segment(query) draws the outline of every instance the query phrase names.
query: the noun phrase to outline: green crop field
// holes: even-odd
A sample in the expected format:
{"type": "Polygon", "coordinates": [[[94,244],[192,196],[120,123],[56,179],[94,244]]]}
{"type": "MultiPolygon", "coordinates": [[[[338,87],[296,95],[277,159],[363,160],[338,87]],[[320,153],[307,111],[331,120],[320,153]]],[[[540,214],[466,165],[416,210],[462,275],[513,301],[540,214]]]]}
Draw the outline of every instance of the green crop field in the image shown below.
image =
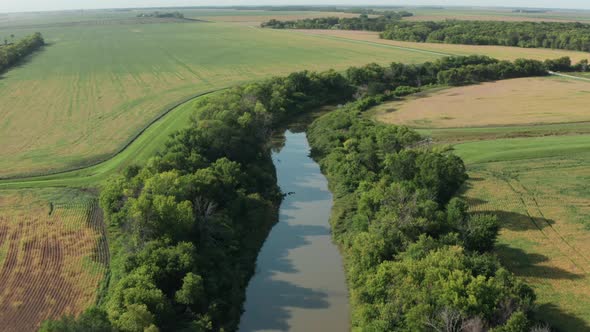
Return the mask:
{"type": "MultiPolygon", "coordinates": [[[[69,227],[52,227],[70,219],[80,236],[69,239],[70,256],[64,258],[83,281],[74,288],[78,293],[56,305],[55,314],[36,317],[29,324],[63,313],[78,313],[93,300],[108,259],[103,259],[95,274],[85,275],[89,255],[105,252],[95,251],[103,231],[94,191],[110,176],[133,164],[142,164],[160,150],[169,135],[187,125],[197,99],[238,84],[302,70],[341,70],[354,65],[397,62],[420,63],[449,55],[482,54],[509,60],[525,57],[541,60],[569,55],[575,61],[588,57],[587,53],[557,50],[380,41],[375,33],[340,31],[281,31],[257,28],[258,23],[272,18],[289,19],[353,14],[287,11],[183,9],[185,16],[199,21],[147,18],[137,19],[135,15],[152,10],[110,10],[0,15],[0,40],[19,38],[39,30],[49,44],[17,67],[0,75],[0,219],[12,225],[4,231],[20,243],[20,233],[37,240],[50,228],[52,239],[71,236],[69,227]]],[[[472,121],[479,94],[450,118],[435,118],[419,131],[434,138],[435,143],[451,144],[466,162],[471,177],[464,194],[474,211],[498,213],[503,226],[497,253],[512,271],[533,283],[539,297],[540,312],[552,325],[567,330],[590,330],[590,290],[588,286],[590,267],[590,192],[585,185],[590,179],[590,129],[584,99],[590,88],[590,83],[566,79],[548,78],[496,83],[513,84],[501,91],[508,93],[488,112],[504,107],[537,110],[513,113],[511,109],[472,121]],[[534,87],[546,92],[541,99],[523,94],[534,87]],[[551,115],[561,120],[545,119],[549,113],[539,107],[554,107],[551,115]],[[446,128],[449,120],[458,121],[460,128],[446,128]],[[521,117],[518,121],[506,120],[515,114],[521,117]],[[575,98],[564,99],[576,88],[575,98]]],[[[557,12],[530,14],[465,9],[441,10],[418,8],[414,19],[479,18],[522,20],[590,20],[588,12],[557,12]]],[[[35,271],[34,255],[24,254],[11,281],[17,284],[19,271],[35,271]]],[[[9,242],[0,243],[0,264],[9,251],[9,242]]],[[[472,88],[479,93],[498,92],[484,84],[472,88]]],[[[0,299],[11,305],[22,300],[6,295],[0,299]]],[[[55,288],[76,284],[67,279],[55,288]]],[[[51,279],[51,269],[39,281],[51,279]]],[[[37,304],[27,302],[23,311],[37,304]]],[[[369,114],[383,114],[383,109],[369,114]]]]}
{"type": "Polygon", "coordinates": [[[590,90],[590,82],[558,78],[542,78],[503,81],[475,86],[436,90],[417,97],[376,107],[369,114],[389,123],[399,122],[426,128],[418,130],[424,135],[431,136],[436,144],[452,144],[455,151],[466,163],[470,177],[463,194],[474,212],[492,213],[497,215],[502,226],[496,253],[507,267],[532,285],[538,297],[539,315],[553,326],[565,331],[582,331],[590,329],[590,254],[590,192],[586,184],[590,179],[590,127],[588,122],[567,122],[572,121],[585,121],[584,100],[576,91],[590,90]],[[559,113],[559,118],[543,123],[543,117],[551,115],[553,111],[559,113]],[[438,111],[428,111],[434,104],[438,111]]]}
{"type": "MultiPolygon", "coordinates": [[[[421,62],[439,57],[438,55],[398,49],[384,49],[378,46],[353,44],[345,41],[328,41],[302,35],[294,35],[287,38],[280,32],[270,30],[254,29],[231,23],[169,23],[131,24],[127,22],[114,24],[106,22],[73,26],[43,27],[42,32],[50,44],[31,58],[26,65],[5,73],[0,82],[0,177],[43,173],[77,167],[108,158],[170,104],[200,92],[226,87],[243,82],[305,69],[313,70],[342,69],[371,62],[386,63],[393,61],[421,62]]],[[[38,29],[13,29],[0,27],[0,35],[12,33],[20,37],[38,29]]]]}

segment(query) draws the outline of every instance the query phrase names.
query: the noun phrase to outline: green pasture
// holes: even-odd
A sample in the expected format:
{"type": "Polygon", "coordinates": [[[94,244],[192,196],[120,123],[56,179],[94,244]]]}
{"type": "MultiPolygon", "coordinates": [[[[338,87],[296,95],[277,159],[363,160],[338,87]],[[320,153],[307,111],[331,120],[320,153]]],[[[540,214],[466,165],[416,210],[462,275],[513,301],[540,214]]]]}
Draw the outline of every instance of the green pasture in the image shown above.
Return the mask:
{"type": "MultiPolygon", "coordinates": [[[[48,173],[81,167],[109,158],[148,123],[163,112],[169,104],[198,93],[277,75],[283,75],[299,70],[326,70],[332,68],[341,70],[353,65],[363,65],[370,62],[387,63],[394,61],[417,63],[435,59],[440,55],[401,49],[388,49],[376,45],[360,44],[344,40],[326,40],[300,34],[285,34],[279,31],[257,29],[233,24],[223,23],[102,24],[90,25],[48,27],[41,29],[49,45],[20,67],[5,73],[0,80],[0,167],[0,177],[27,176],[48,173]]],[[[0,34],[13,33],[18,36],[29,34],[38,29],[9,29],[0,27],[0,34]]]]}

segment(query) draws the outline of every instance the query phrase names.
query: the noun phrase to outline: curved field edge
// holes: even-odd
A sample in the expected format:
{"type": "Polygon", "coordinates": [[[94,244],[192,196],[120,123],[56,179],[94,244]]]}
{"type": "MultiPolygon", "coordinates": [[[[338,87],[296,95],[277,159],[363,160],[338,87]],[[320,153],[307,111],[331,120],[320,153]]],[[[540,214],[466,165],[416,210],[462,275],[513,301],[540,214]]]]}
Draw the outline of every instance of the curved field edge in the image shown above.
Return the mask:
{"type": "Polygon", "coordinates": [[[140,164],[152,156],[162,147],[169,135],[181,128],[187,123],[192,113],[194,104],[198,99],[228,88],[216,90],[200,93],[173,105],[138,133],[115,154],[105,160],[72,170],[39,176],[0,180],[0,189],[11,189],[45,187],[86,187],[98,184],[116,172],[135,163],[140,164]]]}
{"type": "Polygon", "coordinates": [[[183,105],[189,103],[197,98],[206,96],[216,92],[221,91],[228,88],[220,88],[198,93],[166,106],[162,112],[142,127],[118,148],[114,153],[93,161],[89,161],[79,166],[64,169],[59,171],[20,175],[0,177],[0,181],[9,180],[7,181],[38,178],[43,178],[51,176],[56,176],[98,166],[116,157],[132,146],[141,136],[159,121],[167,121],[171,123],[172,119],[163,119],[172,112],[178,109],[181,109],[183,105]]]}

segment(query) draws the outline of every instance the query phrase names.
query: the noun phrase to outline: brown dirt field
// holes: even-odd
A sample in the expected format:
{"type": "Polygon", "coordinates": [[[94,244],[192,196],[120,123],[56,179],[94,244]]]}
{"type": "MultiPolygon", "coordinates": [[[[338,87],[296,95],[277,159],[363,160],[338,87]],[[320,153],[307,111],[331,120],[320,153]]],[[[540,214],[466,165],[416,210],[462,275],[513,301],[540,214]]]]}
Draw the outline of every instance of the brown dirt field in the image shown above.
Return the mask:
{"type": "Polygon", "coordinates": [[[378,32],[362,31],[328,30],[290,30],[300,33],[329,37],[338,38],[375,43],[402,48],[408,48],[432,52],[437,52],[449,55],[470,55],[474,54],[485,55],[502,60],[514,60],[520,58],[526,58],[540,60],[553,59],[561,57],[568,56],[575,62],[590,58],[589,53],[564,50],[557,50],[541,48],[525,48],[501,46],[469,45],[409,42],[380,39],[378,32]]]}
{"type": "Polygon", "coordinates": [[[545,78],[522,78],[447,89],[430,94],[426,93],[418,97],[412,97],[404,101],[393,102],[384,104],[375,108],[375,113],[380,120],[389,123],[402,124],[419,128],[451,128],[560,123],[589,121],[588,102],[590,95],[590,83],[552,77],[545,78]]]}
{"type": "MultiPolygon", "coordinates": [[[[109,264],[108,250],[104,243],[104,230],[102,224],[102,213],[95,201],[84,204],[66,205],[56,205],[50,216],[48,206],[34,205],[29,209],[17,209],[13,206],[0,206],[0,283],[3,287],[0,291],[0,325],[3,331],[35,331],[41,322],[50,318],[58,318],[65,314],[79,314],[96,300],[96,292],[109,264]]],[[[26,203],[26,199],[20,203],[26,203]]]]}

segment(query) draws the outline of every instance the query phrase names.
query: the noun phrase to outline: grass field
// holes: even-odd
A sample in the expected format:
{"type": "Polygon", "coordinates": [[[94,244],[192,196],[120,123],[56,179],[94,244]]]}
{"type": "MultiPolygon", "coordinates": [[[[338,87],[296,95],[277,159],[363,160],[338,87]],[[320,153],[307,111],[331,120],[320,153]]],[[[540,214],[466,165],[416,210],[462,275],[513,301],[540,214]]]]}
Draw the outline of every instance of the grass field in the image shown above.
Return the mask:
{"type": "Polygon", "coordinates": [[[419,130],[422,134],[432,136],[436,144],[454,144],[455,153],[464,158],[470,177],[463,194],[473,211],[497,214],[502,226],[496,253],[509,269],[526,280],[537,291],[538,317],[563,331],[590,331],[590,196],[587,184],[590,179],[590,122],[572,122],[590,120],[586,111],[586,91],[590,91],[590,82],[554,77],[510,80],[465,87],[436,90],[419,97],[412,97],[402,103],[392,103],[375,108],[368,113],[386,122],[428,128],[419,130]]]}
{"type": "Polygon", "coordinates": [[[523,78],[441,90],[436,92],[422,94],[407,100],[380,105],[376,110],[379,119],[385,122],[408,125],[417,128],[496,127],[504,126],[582,122],[590,121],[590,114],[588,110],[588,101],[590,97],[590,83],[557,77],[546,77],[542,78],[523,78]]]}
{"type": "MultiPolygon", "coordinates": [[[[338,69],[370,62],[387,63],[395,60],[419,63],[440,56],[399,49],[385,49],[374,45],[352,46],[350,42],[337,40],[328,41],[304,35],[294,35],[287,38],[281,32],[247,28],[239,25],[222,23],[165,23],[161,24],[106,24],[69,27],[44,28],[42,32],[51,45],[35,55],[26,65],[6,73],[0,80],[0,171],[0,177],[48,172],[81,166],[109,157],[169,104],[194,94],[243,82],[305,69],[313,70],[338,69]]],[[[19,37],[34,30],[10,30],[19,37]]]]}
{"type": "Polygon", "coordinates": [[[562,22],[580,21],[581,22],[590,21],[590,11],[586,10],[575,10],[559,9],[546,10],[546,12],[532,13],[523,13],[513,12],[511,8],[458,7],[442,7],[438,8],[418,7],[415,7],[406,9],[416,15],[406,19],[418,21],[454,19],[469,20],[485,20],[518,21],[545,21],[549,22],[553,21],[562,22]]]}
{"type": "Polygon", "coordinates": [[[467,162],[470,178],[465,195],[474,211],[496,213],[502,225],[497,254],[510,270],[526,279],[535,289],[538,296],[540,318],[565,331],[586,331],[590,329],[590,195],[587,184],[590,179],[590,170],[587,166],[590,161],[590,135],[550,137],[475,142],[456,145],[456,152],[467,162]]]}
{"type": "Polygon", "coordinates": [[[423,43],[388,40],[380,39],[378,32],[360,31],[330,30],[291,30],[285,32],[308,34],[313,35],[326,40],[344,40],[353,41],[360,45],[380,45],[384,48],[413,49],[447,56],[452,55],[471,55],[475,54],[484,55],[503,60],[514,60],[520,58],[536,59],[542,61],[548,59],[553,59],[566,56],[569,56],[573,62],[578,62],[583,59],[588,59],[590,55],[584,52],[538,48],[526,48],[498,46],[465,45],[453,44],[423,43]]]}
{"type": "Polygon", "coordinates": [[[105,241],[102,220],[102,213],[94,199],[82,199],[79,193],[71,193],[52,202],[47,201],[47,195],[55,195],[55,191],[29,193],[25,192],[0,194],[0,283],[3,287],[0,291],[0,323],[3,329],[14,331],[35,331],[43,320],[67,314],[78,314],[96,301],[97,291],[105,275],[109,259],[107,245],[105,241]]]}

